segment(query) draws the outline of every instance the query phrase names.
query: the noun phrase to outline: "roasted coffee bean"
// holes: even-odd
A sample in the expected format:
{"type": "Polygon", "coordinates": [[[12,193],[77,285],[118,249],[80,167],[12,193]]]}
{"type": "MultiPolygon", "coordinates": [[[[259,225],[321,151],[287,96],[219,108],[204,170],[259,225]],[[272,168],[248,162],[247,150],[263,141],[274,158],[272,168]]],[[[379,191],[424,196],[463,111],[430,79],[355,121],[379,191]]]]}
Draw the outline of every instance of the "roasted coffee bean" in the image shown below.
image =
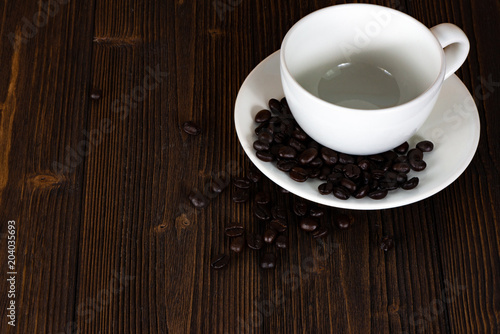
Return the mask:
{"type": "Polygon", "coordinates": [[[316,141],[312,140],[308,142],[306,146],[308,147],[306,148],[315,148],[318,152],[320,148],[320,146],[316,141]]]}
{"type": "Polygon", "coordinates": [[[340,181],[340,185],[351,193],[355,192],[357,188],[356,184],[351,180],[346,178],[342,178],[340,181]]]}
{"type": "Polygon", "coordinates": [[[391,161],[395,160],[398,156],[398,154],[393,151],[387,151],[383,153],[382,154],[382,155],[386,161],[391,161]]]}
{"type": "Polygon", "coordinates": [[[274,156],[278,156],[279,150],[283,147],[285,146],[282,144],[274,144],[272,145],[271,146],[269,152],[274,156]]]}
{"type": "Polygon", "coordinates": [[[264,132],[270,132],[268,133],[272,134],[272,132],[268,131],[267,126],[268,128],[268,124],[267,123],[263,123],[256,127],[254,131],[257,136],[264,132]]]}
{"type": "Polygon", "coordinates": [[[271,200],[270,194],[267,192],[263,191],[258,193],[257,193],[255,197],[255,203],[260,204],[264,204],[262,205],[268,204],[271,200]]]}
{"type": "Polygon", "coordinates": [[[299,225],[301,229],[307,232],[311,232],[315,230],[319,227],[319,225],[318,221],[312,218],[308,217],[301,219],[299,225]]]}
{"type": "Polygon", "coordinates": [[[382,199],[386,197],[388,193],[388,190],[386,189],[382,189],[378,190],[375,190],[371,192],[368,193],[368,196],[372,199],[378,200],[382,199]]]}
{"type": "Polygon", "coordinates": [[[260,267],[263,269],[273,269],[276,265],[276,258],[275,254],[271,253],[265,253],[261,259],[260,263],[260,267]]]}
{"type": "Polygon", "coordinates": [[[351,164],[349,164],[344,167],[344,175],[348,178],[352,180],[355,180],[360,176],[361,170],[357,165],[351,164]]]}
{"type": "Polygon", "coordinates": [[[419,182],[419,178],[417,177],[413,177],[402,184],[401,188],[405,190],[409,190],[413,189],[417,186],[419,182]]]}
{"type": "Polygon", "coordinates": [[[251,181],[255,183],[259,182],[262,177],[262,173],[254,166],[252,165],[247,175],[247,178],[251,181]]]}
{"type": "Polygon", "coordinates": [[[240,236],[245,232],[244,228],[241,224],[234,222],[229,225],[225,227],[225,233],[227,237],[231,238],[235,237],[240,236]]]}
{"type": "Polygon", "coordinates": [[[313,238],[321,238],[325,237],[329,234],[329,230],[325,227],[324,226],[320,226],[313,232],[312,233],[313,238]]]}
{"type": "Polygon", "coordinates": [[[275,134],[274,135],[274,141],[275,143],[280,144],[285,143],[287,139],[286,135],[280,132],[275,134]]]}
{"type": "Polygon", "coordinates": [[[262,247],[264,243],[263,244],[263,239],[261,235],[257,234],[247,234],[246,238],[248,247],[255,250],[260,250],[262,247]]]}
{"type": "Polygon", "coordinates": [[[246,189],[250,188],[251,184],[250,180],[249,180],[245,177],[235,177],[237,178],[233,178],[233,185],[238,188],[242,189],[246,189]]]}
{"type": "Polygon", "coordinates": [[[314,207],[309,210],[309,215],[312,217],[319,218],[323,216],[324,214],[324,210],[318,207],[314,207]]]}
{"type": "Polygon", "coordinates": [[[288,143],[288,145],[296,150],[296,151],[301,152],[305,150],[306,148],[306,146],[305,145],[294,138],[291,138],[288,143]]]}
{"type": "Polygon", "coordinates": [[[321,158],[317,157],[316,158],[312,160],[309,164],[311,167],[315,167],[319,168],[322,167],[323,163],[323,160],[321,158]]]}
{"type": "Polygon", "coordinates": [[[295,167],[290,170],[289,175],[294,181],[299,182],[305,182],[308,178],[308,174],[306,170],[300,167],[295,167]]]}
{"type": "Polygon", "coordinates": [[[394,161],[393,160],[394,164],[399,163],[408,163],[408,157],[404,155],[400,155],[402,156],[398,156],[394,161]]]}
{"type": "Polygon", "coordinates": [[[230,181],[229,177],[225,178],[222,178],[216,177],[212,180],[211,184],[211,188],[214,193],[221,193],[229,186],[230,182],[230,181]]]}
{"type": "Polygon", "coordinates": [[[410,166],[409,164],[404,162],[399,162],[401,163],[396,163],[392,166],[392,170],[393,170],[399,173],[408,173],[410,170],[410,166]]]}
{"type": "Polygon", "coordinates": [[[405,173],[398,173],[397,177],[396,181],[397,179],[398,184],[402,184],[406,182],[407,180],[407,174],[405,173]]]}
{"type": "Polygon", "coordinates": [[[92,100],[99,100],[101,98],[102,94],[102,90],[100,89],[95,88],[93,89],[92,90],[90,96],[92,100]]]}
{"type": "Polygon", "coordinates": [[[370,184],[372,182],[373,178],[372,174],[366,171],[363,171],[361,174],[360,179],[361,183],[365,185],[370,184]]]}
{"type": "Polygon", "coordinates": [[[410,163],[413,161],[419,161],[423,159],[423,153],[420,149],[416,148],[417,149],[413,149],[409,150],[407,156],[410,163]]]}
{"type": "Polygon", "coordinates": [[[268,151],[257,151],[256,156],[261,160],[266,162],[270,162],[274,160],[274,156],[268,151]]]}
{"type": "Polygon", "coordinates": [[[280,160],[282,161],[278,161],[277,166],[278,169],[285,172],[289,172],[291,169],[297,166],[297,162],[293,160],[280,160]]]}
{"type": "Polygon", "coordinates": [[[272,112],[276,114],[280,114],[281,112],[281,105],[280,101],[277,100],[273,98],[269,100],[268,104],[271,111],[272,112]]]}
{"type": "Polygon", "coordinates": [[[277,219],[273,219],[269,224],[270,227],[278,232],[282,233],[287,230],[288,226],[286,221],[284,219],[278,218],[277,219]]]}
{"type": "Polygon", "coordinates": [[[262,143],[266,143],[270,144],[272,143],[274,139],[273,135],[268,132],[261,132],[258,136],[258,140],[262,142],[262,143]]]}
{"type": "Polygon", "coordinates": [[[371,175],[373,179],[378,180],[382,178],[384,176],[385,172],[384,170],[379,169],[375,169],[374,171],[373,169],[371,175]]]}
{"type": "Polygon", "coordinates": [[[419,171],[421,171],[425,169],[427,165],[426,165],[425,161],[421,160],[410,160],[410,163],[411,169],[418,172],[419,171]]]}
{"type": "Polygon", "coordinates": [[[387,172],[384,178],[381,179],[379,183],[380,189],[393,190],[397,189],[398,187],[397,178],[397,174],[393,172],[387,172]]]}
{"type": "Polygon", "coordinates": [[[298,199],[294,202],[293,209],[294,213],[298,216],[301,217],[306,215],[308,211],[308,205],[304,200],[298,199]]]}
{"type": "Polygon", "coordinates": [[[325,163],[326,164],[331,166],[336,164],[338,161],[338,156],[337,152],[326,147],[324,147],[320,149],[321,157],[325,163]]]}
{"type": "Polygon", "coordinates": [[[338,186],[333,188],[333,195],[337,198],[343,200],[347,200],[350,196],[350,194],[348,190],[342,187],[338,186]]]}
{"type": "Polygon", "coordinates": [[[261,140],[258,140],[253,143],[253,148],[257,151],[265,151],[269,150],[270,146],[269,143],[260,141],[261,140]]]}
{"type": "Polygon", "coordinates": [[[368,185],[364,185],[355,192],[353,196],[357,199],[359,199],[363,198],[367,196],[369,191],[370,191],[370,186],[368,185]]]}
{"type": "Polygon", "coordinates": [[[245,239],[243,236],[239,236],[231,240],[230,247],[230,249],[236,253],[240,253],[244,248],[245,244],[245,239]]]}
{"type": "Polygon", "coordinates": [[[316,178],[320,175],[321,171],[320,168],[313,168],[309,171],[308,176],[310,178],[316,178]]]}
{"type": "Polygon", "coordinates": [[[389,171],[392,167],[393,163],[392,161],[385,161],[387,162],[383,162],[380,166],[380,170],[381,170],[385,172],[389,171]]]}
{"type": "Polygon", "coordinates": [[[279,205],[276,205],[272,207],[271,212],[273,218],[276,219],[281,219],[286,220],[287,216],[287,212],[286,211],[283,207],[279,205]]]}
{"type": "Polygon", "coordinates": [[[333,192],[334,184],[330,181],[319,185],[318,188],[319,191],[321,195],[328,195],[332,193],[333,192]]]}
{"type": "Polygon", "coordinates": [[[280,102],[281,106],[281,110],[284,115],[286,115],[291,114],[286,98],[284,98],[286,97],[282,98],[280,102]]]}
{"type": "Polygon", "coordinates": [[[405,154],[408,150],[409,146],[408,142],[405,142],[398,146],[399,147],[394,148],[394,151],[399,154],[405,154]]]}
{"type": "Polygon", "coordinates": [[[318,177],[320,180],[325,181],[328,179],[328,175],[330,175],[331,171],[331,169],[329,167],[325,166],[321,168],[321,170],[320,175],[318,177]]]}
{"type": "Polygon", "coordinates": [[[263,236],[264,242],[269,244],[273,243],[277,235],[277,231],[271,228],[270,228],[265,231],[263,236]]]}
{"type": "Polygon", "coordinates": [[[288,239],[285,235],[281,235],[276,238],[275,243],[278,248],[284,249],[288,248],[288,239]]]}
{"type": "Polygon", "coordinates": [[[196,190],[192,190],[194,191],[191,191],[188,197],[191,202],[193,205],[194,206],[198,208],[203,208],[207,206],[208,204],[208,199],[202,194],[198,191],[196,190]]]}
{"type": "Polygon", "coordinates": [[[219,254],[213,258],[211,262],[211,267],[214,269],[221,269],[227,266],[229,262],[230,259],[228,255],[224,254],[219,254]]]}
{"type": "Polygon", "coordinates": [[[293,148],[289,146],[284,146],[280,148],[278,152],[278,156],[281,158],[288,159],[294,159],[297,155],[297,151],[293,148]]]}
{"type": "Polygon", "coordinates": [[[386,252],[391,249],[394,248],[395,244],[393,238],[390,236],[386,236],[381,240],[380,247],[381,249],[386,252]]]}
{"type": "Polygon", "coordinates": [[[271,113],[269,110],[265,109],[263,109],[256,114],[255,118],[255,122],[260,123],[268,122],[271,117],[271,113]]]}
{"type": "Polygon", "coordinates": [[[298,158],[299,162],[304,165],[308,164],[312,161],[317,157],[318,151],[314,148],[308,148],[301,153],[298,158]]]}
{"type": "Polygon", "coordinates": [[[380,154],[374,154],[369,156],[368,155],[368,159],[372,161],[379,162],[383,162],[385,160],[383,156],[380,154]]]}
{"type": "Polygon", "coordinates": [[[345,177],[344,176],[343,173],[337,172],[332,172],[328,177],[328,181],[332,182],[334,185],[338,185],[339,184],[341,179],[345,177]]]}
{"type": "Polygon", "coordinates": [[[337,227],[342,230],[348,229],[351,225],[352,224],[352,220],[350,216],[346,215],[347,214],[340,213],[334,217],[334,222],[337,227]]]}
{"type": "Polygon", "coordinates": [[[267,206],[259,204],[255,204],[253,207],[253,212],[256,217],[262,220],[266,221],[270,219],[271,217],[271,213],[267,206]]]}
{"type": "Polygon", "coordinates": [[[426,140],[424,141],[420,141],[422,142],[417,143],[416,147],[422,151],[423,152],[430,152],[433,150],[434,146],[435,145],[431,142],[426,140]]]}
{"type": "Polygon", "coordinates": [[[368,171],[371,167],[371,164],[369,160],[365,159],[361,160],[357,164],[359,168],[364,171],[368,171]]]}
{"type": "Polygon", "coordinates": [[[201,132],[201,128],[195,123],[191,121],[186,121],[188,122],[183,123],[182,128],[184,132],[190,135],[195,136],[199,135],[201,132]]]}
{"type": "Polygon", "coordinates": [[[249,194],[248,190],[244,189],[237,188],[233,190],[232,198],[233,202],[238,203],[242,203],[247,202],[249,198],[249,194]]]}
{"type": "Polygon", "coordinates": [[[293,138],[298,139],[296,140],[302,141],[302,142],[307,140],[308,138],[307,134],[304,131],[300,130],[294,130],[292,133],[293,138]]]}
{"type": "Polygon", "coordinates": [[[274,116],[269,119],[269,124],[271,124],[275,126],[279,126],[281,123],[281,119],[278,117],[274,116]]]}
{"type": "Polygon", "coordinates": [[[338,161],[342,164],[354,164],[355,162],[355,158],[349,154],[339,153],[338,157],[338,161]]]}

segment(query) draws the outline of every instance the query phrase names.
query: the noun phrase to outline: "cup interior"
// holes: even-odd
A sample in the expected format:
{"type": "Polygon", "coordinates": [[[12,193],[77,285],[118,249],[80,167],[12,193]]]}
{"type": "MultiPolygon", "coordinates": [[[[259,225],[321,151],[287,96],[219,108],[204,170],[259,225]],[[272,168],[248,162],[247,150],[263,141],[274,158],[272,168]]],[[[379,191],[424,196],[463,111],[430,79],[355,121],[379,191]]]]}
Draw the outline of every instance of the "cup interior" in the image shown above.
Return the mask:
{"type": "Polygon", "coordinates": [[[329,7],[310,14],[295,24],[285,37],[282,47],[284,67],[298,84],[312,94],[318,97],[319,93],[318,89],[320,80],[335,72],[337,68],[354,64],[381,69],[386,72],[397,85],[399,92],[395,105],[401,105],[414,99],[430,88],[438,79],[444,68],[444,60],[442,47],[428,28],[408,15],[386,7],[364,4],[349,4],[329,7]]]}

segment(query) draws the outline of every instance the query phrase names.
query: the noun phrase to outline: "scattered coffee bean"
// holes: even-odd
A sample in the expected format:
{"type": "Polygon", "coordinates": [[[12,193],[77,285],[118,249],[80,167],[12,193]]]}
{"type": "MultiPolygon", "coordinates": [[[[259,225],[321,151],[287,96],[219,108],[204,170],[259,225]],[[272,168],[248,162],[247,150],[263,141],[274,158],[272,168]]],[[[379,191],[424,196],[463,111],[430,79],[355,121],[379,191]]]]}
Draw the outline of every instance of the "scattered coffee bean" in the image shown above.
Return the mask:
{"type": "Polygon", "coordinates": [[[255,122],[260,123],[264,123],[268,121],[271,117],[271,113],[269,110],[263,109],[256,114],[255,118],[255,122]]]}
{"type": "Polygon", "coordinates": [[[351,218],[347,215],[342,213],[337,215],[334,218],[334,222],[337,227],[342,230],[348,229],[351,226],[352,222],[351,218]]]}
{"type": "Polygon", "coordinates": [[[342,164],[354,164],[355,162],[355,158],[352,156],[348,154],[340,153],[338,157],[339,157],[339,162],[342,164]]]}
{"type": "Polygon", "coordinates": [[[102,90],[100,89],[95,88],[93,89],[92,90],[90,96],[92,100],[99,100],[101,98],[102,94],[102,90]]]}
{"type": "Polygon", "coordinates": [[[269,223],[269,225],[270,227],[278,232],[282,233],[286,231],[288,227],[288,226],[287,222],[284,219],[278,218],[274,219],[269,223]]]}
{"type": "Polygon", "coordinates": [[[392,170],[393,170],[399,173],[408,173],[410,170],[410,166],[409,164],[404,162],[399,162],[401,163],[396,163],[392,166],[392,170]]]}
{"type": "Polygon", "coordinates": [[[281,219],[286,220],[287,218],[287,213],[285,209],[282,206],[276,205],[274,206],[273,206],[271,210],[272,216],[275,219],[281,219]]]}
{"type": "Polygon", "coordinates": [[[262,131],[258,136],[258,140],[264,143],[271,144],[274,140],[275,139],[273,135],[268,132],[262,131]]]}
{"type": "Polygon", "coordinates": [[[318,189],[321,195],[328,195],[332,193],[333,191],[334,185],[331,181],[324,183],[318,186],[318,189]]]}
{"type": "Polygon", "coordinates": [[[271,199],[270,194],[267,192],[263,191],[258,193],[257,193],[255,197],[255,203],[264,205],[270,203],[271,199]]]}
{"type": "Polygon", "coordinates": [[[415,146],[423,152],[430,152],[433,150],[434,146],[435,145],[431,142],[427,140],[423,141],[420,142],[415,146]]]}
{"type": "Polygon", "coordinates": [[[405,182],[403,184],[401,187],[402,189],[409,190],[413,189],[417,186],[419,182],[419,178],[418,177],[414,177],[405,182]]]}
{"type": "Polygon", "coordinates": [[[190,135],[195,136],[199,135],[201,132],[202,131],[200,127],[195,123],[191,121],[186,121],[188,122],[183,123],[182,128],[184,132],[190,135]]]}
{"type": "Polygon", "coordinates": [[[359,199],[363,198],[367,196],[369,191],[370,191],[370,187],[369,185],[365,185],[358,189],[353,196],[357,199],[359,199]]]}
{"type": "Polygon", "coordinates": [[[303,165],[309,164],[312,161],[317,157],[318,151],[314,148],[308,148],[301,153],[298,158],[299,162],[303,165]]]}
{"type": "Polygon", "coordinates": [[[268,104],[271,111],[275,114],[280,114],[281,112],[281,105],[280,101],[279,101],[275,99],[271,99],[268,104]]]}
{"type": "Polygon", "coordinates": [[[263,236],[264,242],[269,244],[273,243],[275,239],[277,236],[277,231],[271,228],[270,228],[265,231],[263,236]]]}
{"type": "Polygon", "coordinates": [[[239,236],[241,236],[244,232],[245,231],[243,226],[241,224],[234,222],[225,227],[225,233],[227,237],[232,238],[239,236]]]}
{"type": "Polygon", "coordinates": [[[308,211],[308,207],[307,203],[303,200],[301,199],[297,199],[294,203],[293,210],[294,212],[297,216],[301,217],[306,215],[308,211]]]}
{"type": "Polygon", "coordinates": [[[326,164],[331,166],[336,164],[338,160],[338,153],[326,147],[322,147],[320,153],[321,151],[321,156],[323,160],[325,163],[326,164]]]}
{"type": "Polygon", "coordinates": [[[276,238],[275,243],[278,248],[284,249],[288,248],[288,239],[285,235],[281,235],[276,238]]]}
{"type": "Polygon", "coordinates": [[[319,227],[319,225],[318,221],[312,218],[308,217],[301,219],[299,225],[301,229],[307,232],[311,232],[315,230],[319,227]]]}
{"type": "Polygon", "coordinates": [[[368,194],[369,197],[373,199],[378,200],[382,199],[386,197],[388,193],[388,190],[386,189],[379,189],[381,190],[376,190],[369,193],[368,194]]]}
{"type": "Polygon", "coordinates": [[[289,173],[290,178],[297,182],[305,182],[308,178],[308,174],[306,170],[300,167],[295,167],[291,169],[289,173]]]}
{"type": "Polygon", "coordinates": [[[408,151],[409,147],[409,143],[407,142],[405,142],[398,146],[399,147],[394,148],[394,151],[399,154],[404,154],[408,151]]]}
{"type": "Polygon", "coordinates": [[[325,227],[323,226],[319,226],[312,234],[313,238],[322,238],[328,235],[329,234],[329,230],[325,227]]]}
{"type": "Polygon", "coordinates": [[[234,189],[232,197],[233,202],[238,203],[243,203],[248,201],[249,197],[249,192],[245,189],[235,188],[237,189],[234,189]]]}
{"type": "Polygon", "coordinates": [[[194,191],[196,190],[192,191],[191,191],[188,197],[189,197],[189,199],[193,205],[194,206],[198,208],[203,208],[207,206],[208,204],[208,199],[202,194],[198,191],[194,191]]]}
{"type": "Polygon", "coordinates": [[[380,247],[381,249],[386,252],[391,249],[394,248],[395,244],[393,238],[390,236],[386,236],[381,240],[380,247]]]}
{"type": "Polygon", "coordinates": [[[211,187],[212,191],[216,193],[221,193],[229,186],[230,182],[230,181],[229,177],[225,178],[216,177],[212,180],[211,187]]]}
{"type": "Polygon", "coordinates": [[[337,198],[343,200],[347,200],[350,196],[349,191],[342,187],[338,186],[333,188],[333,195],[337,198]]]}
{"type": "Polygon", "coordinates": [[[309,215],[312,217],[319,218],[323,216],[324,216],[324,210],[320,208],[316,207],[314,207],[309,210],[309,215]]]}
{"type": "Polygon", "coordinates": [[[261,235],[257,234],[247,234],[247,243],[248,247],[254,250],[259,250],[262,248],[263,244],[263,239],[261,235]]]}
{"type": "Polygon", "coordinates": [[[297,153],[297,151],[293,148],[289,146],[284,146],[279,149],[278,154],[279,157],[285,159],[293,159],[296,157],[297,153]]]}
{"type": "Polygon", "coordinates": [[[261,259],[260,264],[261,268],[264,269],[271,269],[275,267],[276,263],[276,258],[275,254],[271,253],[265,253],[261,259]]]}
{"type": "Polygon", "coordinates": [[[268,210],[267,206],[256,204],[253,207],[253,212],[255,216],[259,219],[266,221],[270,219],[271,218],[271,214],[269,208],[268,210]]]}
{"type": "Polygon", "coordinates": [[[421,161],[423,158],[423,153],[420,149],[416,148],[408,151],[407,155],[408,159],[410,162],[411,164],[411,161],[421,161]]]}
{"type": "Polygon", "coordinates": [[[212,259],[211,266],[214,269],[221,269],[227,266],[229,262],[229,256],[225,254],[220,254],[218,255],[212,259]]]}
{"type": "Polygon", "coordinates": [[[251,182],[245,177],[235,177],[237,178],[233,178],[233,185],[238,188],[243,189],[249,189],[251,185],[251,182]]]}
{"type": "Polygon", "coordinates": [[[253,148],[257,151],[266,151],[270,149],[269,143],[260,141],[261,140],[258,140],[253,143],[253,148]]]}
{"type": "Polygon", "coordinates": [[[278,161],[277,166],[277,168],[281,170],[281,171],[288,172],[293,168],[297,166],[297,163],[293,160],[281,160],[283,161],[278,161]]]}
{"type": "Polygon", "coordinates": [[[262,173],[254,166],[252,165],[248,173],[247,178],[251,181],[255,183],[259,182],[260,181],[262,177],[262,173]]]}
{"type": "Polygon", "coordinates": [[[257,151],[256,156],[261,160],[266,162],[270,162],[274,160],[274,156],[268,151],[257,151]]]}
{"type": "Polygon", "coordinates": [[[231,240],[230,247],[230,249],[236,253],[240,253],[244,248],[245,244],[245,239],[243,236],[239,236],[231,240]]]}
{"type": "Polygon", "coordinates": [[[412,170],[419,172],[417,171],[421,171],[425,169],[427,165],[424,160],[410,160],[410,165],[412,170]]]}

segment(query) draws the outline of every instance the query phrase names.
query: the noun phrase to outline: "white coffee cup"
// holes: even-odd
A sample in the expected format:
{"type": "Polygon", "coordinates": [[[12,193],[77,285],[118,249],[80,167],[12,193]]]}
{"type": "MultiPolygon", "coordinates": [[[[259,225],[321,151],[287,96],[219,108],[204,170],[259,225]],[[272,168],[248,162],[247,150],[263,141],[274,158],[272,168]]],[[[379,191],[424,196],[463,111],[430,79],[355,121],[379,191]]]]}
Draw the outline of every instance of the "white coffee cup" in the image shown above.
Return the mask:
{"type": "Polygon", "coordinates": [[[385,7],[370,4],[340,4],[319,10],[303,18],[290,29],[283,40],[280,54],[280,70],[283,90],[293,115],[304,131],[320,144],[341,152],[361,155],[380,153],[394,148],[414,135],[428,117],[438,97],[444,80],[451,76],[464,63],[469,51],[469,42],[461,28],[449,23],[440,24],[430,29],[404,13],[385,7]],[[332,99],[346,97],[345,102],[334,104],[317,96],[321,93],[318,91],[328,89],[331,80],[339,73],[346,78],[345,81],[331,81],[333,87],[340,93],[333,94],[332,99]],[[357,93],[367,96],[375,102],[366,102],[359,95],[350,96],[349,89],[362,90],[357,93]],[[365,78],[366,73],[375,71],[375,75],[365,78]],[[357,69],[359,76],[353,70],[351,74],[346,69],[357,69]],[[384,80],[378,81],[380,74],[384,80]]]}

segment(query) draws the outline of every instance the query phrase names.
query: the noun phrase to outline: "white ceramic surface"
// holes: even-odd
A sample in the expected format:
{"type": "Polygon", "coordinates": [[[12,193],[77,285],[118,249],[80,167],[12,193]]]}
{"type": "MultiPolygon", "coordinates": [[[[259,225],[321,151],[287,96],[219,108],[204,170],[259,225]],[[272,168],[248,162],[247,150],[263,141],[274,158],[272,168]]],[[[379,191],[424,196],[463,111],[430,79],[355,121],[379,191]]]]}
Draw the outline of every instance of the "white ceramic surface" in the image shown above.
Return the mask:
{"type": "Polygon", "coordinates": [[[304,17],[292,27],[283,40],[280,65],[284,94],[299,125],[318,142],[333,149],[354,154],[371,154],[385,151],[412,137],[428,117],[437,99],[444,79],[453,74],[462,64],[468,55],[469,42],[462,30],[453,24],[440,24],[430,30],[417,20],[401,12],[385,7],[367,4],[345,4],[324,8],[304,17]],[[390,72],[401,89],[401,103],[391,107],[373,110],[347,108],[327,102],[317,97],[314,93],[322,76],[332,64],[367,63],[390,72]],[[311,71],[318,71],[317,75],[310,75],[311,71]]]}
{"type": "Polygon", "coordinates": [[[476,106],[470,94],[459,78],[454,75],[445,81],[435,107],[425,123],[409,141],[413,146],[419,141],[425,139],[432,140],[435,144],[434,152],[426,153],[424,159],[429,166],[422,172],[411,172],[410,176],[419,176],[420,183],[415,189],[408,191],[400,189],[390,191],[387,197],[381,200],[373,200],[368,198],[360,199],[351,198],[345,201],[337,199],[332,195],[323,196],[318,193],[317,186],[323,182],[316,180],[309,180],[303,183],[295,182],[285,173],[277,169],[274,163],[264,162],[257,158],[253,146],[253,142],[258,139],[254,132],[256,125],[254,117],[258,111],[267,107],[267,102],[272,98],[280,98],[284,96],[281,82],[279,66],[280,60],[279,50],[260,63],[249,75],[240,88],[235,105],[235,124],[238,137],[243,148],[250,159],[267,177],[277,184],[295,194],[311,201],[333,207],[363,210],[371,210],[398,207],[416,202],[433,195],[446,187],[459,177],[469,164],[473,157],[479,141],[480,124],[476,106]]]}

